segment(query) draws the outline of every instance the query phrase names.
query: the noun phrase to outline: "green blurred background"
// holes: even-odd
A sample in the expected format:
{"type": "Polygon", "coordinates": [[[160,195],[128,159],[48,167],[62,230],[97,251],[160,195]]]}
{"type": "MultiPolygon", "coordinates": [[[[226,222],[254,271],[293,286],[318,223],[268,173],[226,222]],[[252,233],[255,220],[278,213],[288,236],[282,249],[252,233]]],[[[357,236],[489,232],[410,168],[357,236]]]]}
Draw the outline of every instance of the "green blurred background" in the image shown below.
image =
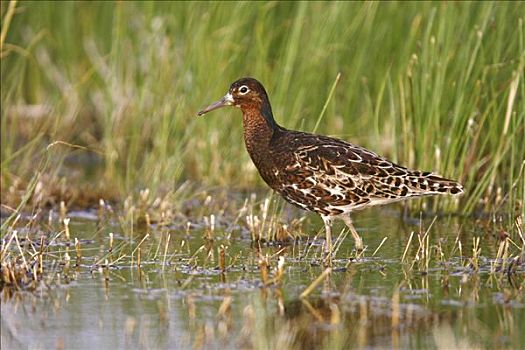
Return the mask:
{"type": "Polygon", "coordinates": [[[312,132],[338,73],[342,75],[316,132],[336,136],[369,148],[404,165],[433,171],[463,181],[467,189],[459,208],[466,213],[474,210],[523,212],[524,189],[523,170],[525,147],[524,69],[525,63],[524,3],[504,2],[255,2],[19,2],[9,10],[13,2],[1,2],[3,43],[1,54],[1,128],[2,202],[11,194],[24,194],[38,170],[38,180],[48,188],[74,188],[85,182],[124,197],[145,187],[155,192],[175,191],[185,181],[206,186],[256,187],[262,184],[243,146],[240,111],[224,109],[197,119],[196,111],[225,94],[231,82],[243,76],[254,76],[267,87],[278,124],[312,132]]]}

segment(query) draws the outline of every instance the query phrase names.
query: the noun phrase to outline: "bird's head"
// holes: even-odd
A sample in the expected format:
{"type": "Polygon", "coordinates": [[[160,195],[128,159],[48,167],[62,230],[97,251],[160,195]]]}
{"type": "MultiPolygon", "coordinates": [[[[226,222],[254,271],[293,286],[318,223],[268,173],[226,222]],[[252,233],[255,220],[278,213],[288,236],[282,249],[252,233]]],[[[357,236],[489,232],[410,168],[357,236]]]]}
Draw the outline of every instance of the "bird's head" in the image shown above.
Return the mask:
{"type": "Polygon", "coordinates": [[[219,100],[211,104],[199,112],[198,113],[199,116],[219,108],[226,106],[234,106],[242,109],[243,110],[255,108],[256,109],[261,110],[269,106],[268,96],[262,84],[254,78],[242,78],[232,83],[228,91],[228,93],[219,100]]]}

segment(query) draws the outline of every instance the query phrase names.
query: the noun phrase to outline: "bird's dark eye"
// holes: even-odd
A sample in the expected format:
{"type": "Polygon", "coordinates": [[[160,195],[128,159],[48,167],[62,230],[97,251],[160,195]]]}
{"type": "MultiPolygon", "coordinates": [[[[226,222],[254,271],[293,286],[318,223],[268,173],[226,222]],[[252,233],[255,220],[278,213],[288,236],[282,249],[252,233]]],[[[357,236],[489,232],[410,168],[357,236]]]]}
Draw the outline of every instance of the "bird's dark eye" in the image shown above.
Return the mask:
{"type": "Polygon", "coordinates": [[[249,92],[249,88],[246,86],[244,85],[240,87],[238,91],[239,91],[239,93],[243,95],[249,92]]]}

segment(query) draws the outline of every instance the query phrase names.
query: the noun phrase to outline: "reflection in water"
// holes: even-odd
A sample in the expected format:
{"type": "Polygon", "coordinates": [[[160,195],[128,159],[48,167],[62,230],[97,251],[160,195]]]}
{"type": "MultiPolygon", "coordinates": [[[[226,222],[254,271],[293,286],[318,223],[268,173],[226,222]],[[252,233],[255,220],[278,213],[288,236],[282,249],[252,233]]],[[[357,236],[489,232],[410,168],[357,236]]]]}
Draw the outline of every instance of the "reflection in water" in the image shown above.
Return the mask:
{"type": "MultiPolygon", "coordinates": [[[[147,348],[294,348],[303,349],[328,348],[485,347],[514,347],[525,342],[525,335],[519,330],[525,321],[523,292],[525,288],[523,260],[508,254],[508,260],[488,258],[498,256],[499,242],[486,238],[477,247],[469,234],[474,228],[453,220],[422,221],[415,226],[405,225],[387,211],[370,210],[356,219],[356,226],[369,246],[362,257],[355,259],[351,240],[341,240],[332,270],[306,298],[298,298],[323,271],[321,262],[323,241],[313,235],[284,244],[250,244],[250,233],[232,231],[217,219],[212,227],[188,230],[186,225],[172,229],[150,226],[142,232],[136,227],[133,234],[121,231],[123,225],[105,225],[89,220],[72,219],[69,230],[74,243],[69,246],[58,238],[52,243],[48,236],[45,246],[48,259],[35,266],[48,272],[32,292],[20,292],[14,287],[4,287],[1,292],[1,330],[2,348],[147,348]]],[[[321,225],[317,223],[307,231],[317,232],[321,225]]],[[[38,255],[40,238],[35,238],[35,250],[38,255]]]]}

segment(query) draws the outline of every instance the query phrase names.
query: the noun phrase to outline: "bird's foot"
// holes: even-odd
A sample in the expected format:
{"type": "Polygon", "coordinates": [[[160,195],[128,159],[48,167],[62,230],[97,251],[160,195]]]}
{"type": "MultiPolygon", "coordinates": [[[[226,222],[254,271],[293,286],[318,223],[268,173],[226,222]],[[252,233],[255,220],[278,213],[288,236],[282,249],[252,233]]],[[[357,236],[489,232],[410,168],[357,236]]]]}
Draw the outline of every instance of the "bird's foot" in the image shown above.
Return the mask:
{"type": "Polygon", "coordinates": [[[355,237],[355,250],[359,253],[361,253],[364,249],[364,247],[363,242],[361,237],[357,237],[356,239],[355,237]]]}

